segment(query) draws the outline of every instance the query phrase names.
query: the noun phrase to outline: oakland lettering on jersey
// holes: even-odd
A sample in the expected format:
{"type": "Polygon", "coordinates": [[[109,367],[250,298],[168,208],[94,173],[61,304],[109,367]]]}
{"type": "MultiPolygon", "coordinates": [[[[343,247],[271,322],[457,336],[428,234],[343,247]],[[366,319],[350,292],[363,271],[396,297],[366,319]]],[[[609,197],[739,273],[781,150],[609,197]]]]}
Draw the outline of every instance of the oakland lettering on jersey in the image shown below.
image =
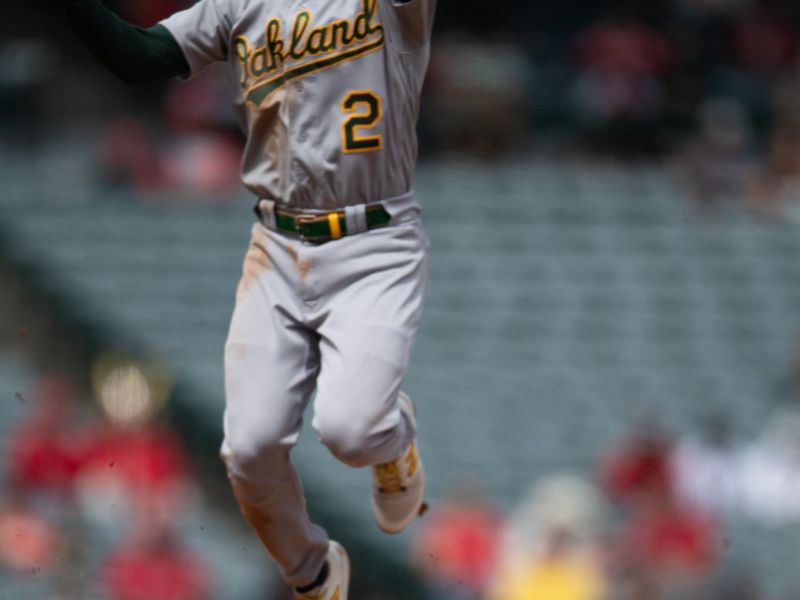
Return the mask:
{"type": "Polygon", "coordinates": [[[377,0],[362,0],[361,10],[351,19],[343,19],[314,27],[311,11],[302,11],[297,14],[288,36],[284,36],[283,23],[278,17],[268,20],[265,26],[265,44],[254,49],[245,35],[237,36],[234,41],[234,51],[241,68],[241,86],[248,101],[258,105],[271,93],[290,80],[361,56],[382,47],[384,43],[384,33],[382,25],[377,20],[377,0]],[[287,69],[287,63],[299,63],[287,69]],[[313,59],[302,63],[307,58],[313,59]]]}

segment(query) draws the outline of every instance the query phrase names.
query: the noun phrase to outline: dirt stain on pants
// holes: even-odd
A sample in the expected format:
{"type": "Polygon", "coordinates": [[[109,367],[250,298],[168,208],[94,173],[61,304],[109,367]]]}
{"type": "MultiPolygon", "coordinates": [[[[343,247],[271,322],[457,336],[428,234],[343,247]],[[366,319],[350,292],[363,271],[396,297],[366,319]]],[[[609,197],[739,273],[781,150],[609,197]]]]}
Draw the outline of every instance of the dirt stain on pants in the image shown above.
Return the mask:
{"type": "Polygon", "coordinates": [[[272,261],[268,253],[266,248],[261,241],[253,240],[250,245],[245,257],[243,267],[243,272],[237,290],[237,298],[242,298],[249,289],[272,264],[272,261]]]}

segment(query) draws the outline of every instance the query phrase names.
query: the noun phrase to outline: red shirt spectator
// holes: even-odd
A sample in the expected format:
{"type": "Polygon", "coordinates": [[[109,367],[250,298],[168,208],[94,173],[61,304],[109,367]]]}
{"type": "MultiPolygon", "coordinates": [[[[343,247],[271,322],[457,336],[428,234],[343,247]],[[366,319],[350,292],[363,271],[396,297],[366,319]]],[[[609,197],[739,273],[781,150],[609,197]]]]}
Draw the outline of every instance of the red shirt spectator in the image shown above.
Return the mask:
{"type": "Polygon", "coordinates": [[[109,426],[96,433],[85,458],[83,468],[87,471],[104,471],[118,479],[131,488],[142,491],[153,490],[183,481],[187,474],[187,461],[181,444],[175,433],[165,427],[157,425],[127,428],[109,426]]]}
{"type": "Polygon", "coordinates": [[[479,503],[461,504],[455,501],[449,501],[441,505],[428,517],[421,524],[414,548],[416,562],[434,579],[446,586],[458,586],[469,592],[479,595],[486,590],[495,566],[499,541],[499,534],[502,523],[500,516],[490,507],[479,503]]]}
{"type": "Polygon", "coordinates": [[[642,24],[609,21],[595,25],[580,35],[577,44],[578,56],[583,67],[600,72],[612,72],[632,74],[653,74],[662,72],[672,60],[672,50],[666,36],[659,31],[642,24]]]}
{"type": "Polygon", "coordinates": [[[35,491],[51,491],[65,494],[69,492],[79,466],[79,451],[73,438],[74,428],[71,422],[75,392],[69,382],[57,377],[49,377],[41,381],[29,403],[33,411],[33,416],[15,432],[9,442],[9,480],[16,488],[35,491]]]}
{"type": "Polygon", "coordinates": [[[102,579],[109,600],[204,600],[211,597],[211,587],[206,565],[197,557],[185,549],[177,545],[170,537],[147,540],[119,550],[110,557],[103,570],[102,579]]]}
{"type": "Polygon", "coordinates": [[[796,35],[791,26],[786,20],[766,15],[741,20],[737,25],[734,34],[734,40],[739,66],[747,70],[755,71],[763,73],[773,73],[793,67],[798,47],[796,35]]]}
{"type": "Polygon", "coordinates": [[[703,573],[713,566],[717,557],[715,551],[717,527],[714,521],[694,511],[680,507],[675,503],[667,499],[655,504],[632,520],[623,537],[623,547],[625,555],[631,560],[657,572],[703,573]]]}
{"type": "Polygon", "coordinates": [[[649,429],[647,425],[641,425],[641,430],[612,451],[601,465],[601,480],[605,490],[618,500],[631,501],[642,495],[660,494],[670,494],[673,486],[671,468],[671,441],[655,428],[649,429]]]}

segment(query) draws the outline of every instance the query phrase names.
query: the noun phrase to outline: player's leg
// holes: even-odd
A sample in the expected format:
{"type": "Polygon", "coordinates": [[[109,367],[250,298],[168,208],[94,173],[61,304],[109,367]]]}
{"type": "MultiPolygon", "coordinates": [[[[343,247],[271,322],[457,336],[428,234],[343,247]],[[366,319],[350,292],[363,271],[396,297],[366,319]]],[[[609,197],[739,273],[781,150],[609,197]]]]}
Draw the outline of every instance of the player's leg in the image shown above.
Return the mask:
{"type": "MultiPolygon", "coordinates": [[[[407,459],[409,451],[415,454],[415,419],[410,402],[400,392],[419,324],[429,273],[428,242],[421,224],[416,221],[369,232],[336,242],[335,251],[325,259],[329,261],[325,274],[334,286],[337,279],[347,284],[331,292],[325,320],[320,329],[321,369],[317,384],[314,425],[322,441],[336,457],[352,467],[392,464],[407,459]]],[[[404,509],[416,513],[423,489],[418,488],[402,502],[404,509]]],[[[414,484],[424,484],[421,464],[414,484]]],[[[403,516],[403,528],[414,517],[403,516]]],[[[408,482],[408,477],[404,477],[396,492],[408,482]]]]}
{"type": "Polygon", "coordinates": [[[303,412],[312,389],[318,363],[316,334],[299,326],[293,316],[297,310],[292,283],[295,268],[289,251],[279,238],[257,226],[247,255],[225,351],[226,403],[222,454],[227,466],[231,483],[242,512],[277,563],[284,578],[291,586],[302,586],[314,581],[324,564],[329,547],[325,532],[310,522],[301,485],[289,455],[298,438],[303,412]]]}

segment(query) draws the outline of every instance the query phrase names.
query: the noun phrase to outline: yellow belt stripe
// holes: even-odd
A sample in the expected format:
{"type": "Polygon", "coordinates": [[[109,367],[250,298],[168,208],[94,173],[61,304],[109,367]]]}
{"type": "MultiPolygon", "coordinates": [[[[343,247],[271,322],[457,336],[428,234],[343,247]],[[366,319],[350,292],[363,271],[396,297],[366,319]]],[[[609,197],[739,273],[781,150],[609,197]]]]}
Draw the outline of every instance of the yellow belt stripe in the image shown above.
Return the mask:
{"type": "Polygon", "coordinates": [[[339,219],[340,215],[336,212],[328,213],[328,218],[331,235],[331,239],[335,240],[342,238],[342,233],[339,219]]]}

